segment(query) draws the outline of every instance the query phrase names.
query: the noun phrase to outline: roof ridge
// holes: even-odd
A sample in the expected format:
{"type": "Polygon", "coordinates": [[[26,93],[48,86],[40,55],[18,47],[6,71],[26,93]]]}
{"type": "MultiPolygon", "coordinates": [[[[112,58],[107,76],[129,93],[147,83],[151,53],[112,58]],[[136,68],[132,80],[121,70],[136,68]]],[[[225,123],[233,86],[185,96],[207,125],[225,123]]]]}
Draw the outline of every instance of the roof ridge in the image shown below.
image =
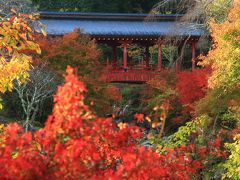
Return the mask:
{"type": "Polygon", "coordinates": [[[175,20],[180,18],[184,15],[180,14],[150,14],[130,13],[98,13],[92,12],[88,13],[84,12],[64,12],[44,11],[40,11],[39,13],[41,18],[48,19],[48,18],[59,19],[114,19],[119,20],[117,19],[126,20],[143,20],[147,18],[152,18],[155,20],[175,20]]]}

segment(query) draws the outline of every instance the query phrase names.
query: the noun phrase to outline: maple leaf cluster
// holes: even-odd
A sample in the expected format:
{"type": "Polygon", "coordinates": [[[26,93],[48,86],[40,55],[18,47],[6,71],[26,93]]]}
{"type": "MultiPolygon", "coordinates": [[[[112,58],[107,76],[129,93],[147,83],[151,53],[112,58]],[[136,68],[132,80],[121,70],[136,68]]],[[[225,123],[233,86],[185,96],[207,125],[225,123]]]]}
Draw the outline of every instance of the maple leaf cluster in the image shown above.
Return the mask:
{"type": "Polygon", "coordinates": [[[138,120],[137,121],[137,122],[142,123],[144,120],[144,114],[140,113],[136,113],[134,116],[134,119],[138,120]]]}

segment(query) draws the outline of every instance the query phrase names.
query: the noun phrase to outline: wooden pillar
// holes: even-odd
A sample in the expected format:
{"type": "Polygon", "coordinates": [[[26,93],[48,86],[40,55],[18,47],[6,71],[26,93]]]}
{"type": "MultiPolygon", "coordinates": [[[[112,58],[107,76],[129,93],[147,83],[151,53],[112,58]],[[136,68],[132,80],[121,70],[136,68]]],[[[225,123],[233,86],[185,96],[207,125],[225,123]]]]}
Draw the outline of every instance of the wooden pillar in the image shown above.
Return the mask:
{"type": "Polygon", "coordinates": [[[112,46],[112,55],[113,67],[116,67],[117,62],[116,53],[116,46],[112,46]]]}
{"type": "Polygon", "coordinates": [[[123,67],[126,72],[127,68],[127,43],[122,44],[124,45],[124,49],[123,60],[123,67]]]}
{"type": "Polygon", "coordinates": [[[150,66],[149,61],[150,63],[149,56],[150,56],[149,51],[149,46],[146,46],[145,51],[146,63],[146,67],[149,67],[150,66]]]}
{"type": "Polygon", "coordinates": [[[192,42],[192,70],[195,70],[195,66],[196,66],[195,62],[196,54],[196,42],[192,42]]]}
{"type": "Polygon", "coordinates": [[[141,69],[144,69],[144,59],[142,57],[141,64],[141,69]]]}
{"type": "Polygon", "coordinates": [[[158,59],[157,68],[159,72],[162,68],[162,47],[161,43],[158,43],[158,59]]]}
{"type": "Polygon", "coordinates": [[[108,69],[109,65],[109,59],[107,57],[107,61],[106,66],[108,69]]]}
{"type": "Polygon", "coordinates": [[[182,55],[183,45],[182,43],[178,46],[177,53],[177,57],[176,66],[176,70],[177,72],[181,71],[182,61],[182,57],[183,59],[182,55]]]}

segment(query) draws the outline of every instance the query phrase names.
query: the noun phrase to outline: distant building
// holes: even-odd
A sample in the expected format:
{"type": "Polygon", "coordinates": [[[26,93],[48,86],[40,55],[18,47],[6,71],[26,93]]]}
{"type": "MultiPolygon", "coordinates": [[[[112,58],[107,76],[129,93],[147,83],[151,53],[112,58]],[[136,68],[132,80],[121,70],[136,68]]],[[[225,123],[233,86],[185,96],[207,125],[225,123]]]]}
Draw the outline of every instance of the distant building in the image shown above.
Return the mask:
{"type": "MultiPolygon", "coordinates": [[[[181,15],[176,14],[166,15],[133,14],[91,13],[78,13],[40,12],[40,21],[46,25],[46,30],[49,35],[62,35],[71,32],[75,29],[79,28],[83,34],[86,34],[95,39],[96,43],[103,43],[112,47],[112,60],[106,62],[108,69],[107,81],[147,81],[154,77],[162,68],[162,52],[161,45],[166,43],[165,39],[170,37],[174,39],[178,39],[179,47],[184,41],[192,45],[192,69],[195,70],[195,54],[196,44],[201,36],[205,33],[205,29],[197,28],[194,23],[184,23],[180,21],[181,15]],[[127,48],[129,44],[138,44],[145,47],[145,55],[142,63],[137,68],[131,67],[128,64],[127,48]],[[158,44],[158,62],[156,67],[150,67],[149,62],[149,47],[158,44]],[[122,66],[118,67],[116,66],[117,62],[116,55],[116,47],[122,45],[123,49],[123,59],[122,66]]],[[[176,68],[180,69],[178,63],[176,63],[176,68]]]]}

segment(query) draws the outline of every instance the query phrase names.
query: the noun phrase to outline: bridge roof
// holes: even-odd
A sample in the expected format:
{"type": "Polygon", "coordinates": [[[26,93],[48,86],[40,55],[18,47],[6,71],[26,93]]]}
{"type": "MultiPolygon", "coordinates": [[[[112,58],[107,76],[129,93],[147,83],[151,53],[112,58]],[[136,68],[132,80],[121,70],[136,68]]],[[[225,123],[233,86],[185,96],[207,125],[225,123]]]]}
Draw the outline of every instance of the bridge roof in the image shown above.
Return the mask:
{"type": "Polygon", "coordinates": [[[185,36],[198,37],[204,34],[205,30],[193,23],[182,23],[179,19],[183,16],[179,14],[169,15],[137,14],[128,14],[96,13],[74,13],[70,12],[66,13],[58,12],[40,12],[40,21],[46,25],[46,30],[48,34],[53,35],[62,35],[65,33],[72,32],[74,29],[79,28],[81,29],[82,33],[87,34],[94,37],[153,37],[176,36],[185,36]]]}

